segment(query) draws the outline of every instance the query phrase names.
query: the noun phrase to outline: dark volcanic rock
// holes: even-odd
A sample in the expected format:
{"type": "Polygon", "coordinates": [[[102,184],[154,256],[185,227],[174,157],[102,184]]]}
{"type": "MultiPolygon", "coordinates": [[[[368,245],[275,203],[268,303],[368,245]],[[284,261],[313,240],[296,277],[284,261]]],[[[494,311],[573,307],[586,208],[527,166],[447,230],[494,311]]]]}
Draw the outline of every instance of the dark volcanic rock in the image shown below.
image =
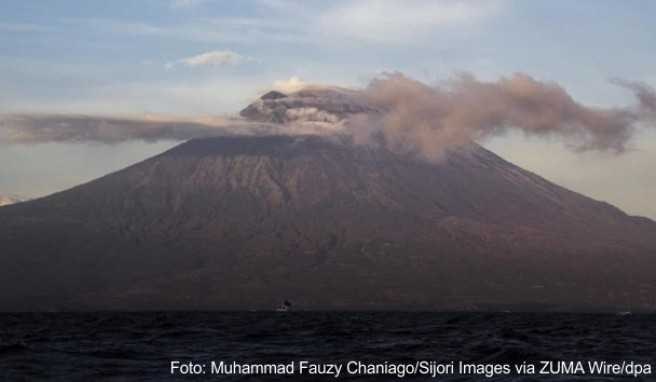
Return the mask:
{"type": "Polygon", "coordinates": [[[265,100],[273,100],[288,97],[285,94],[277,91],[270,91],[260,97],[260,99],[265,100]]]}
{"type": "Polygon", "coordinates": [[[339,88],[309,88],[287,95],[272,90],[251,104],[240,112],[240,116],[254,121],[274,123],[285,123],[299,121],[309,121],[334,123],[356,114],[375,113],[377,109],[367,104],[357,92],[351,90],[339,88]]]}
{"type": "Polygon", "coordinates": [[[650,309],[654,307],[656,258],[656,224],[648,219],[631,217],[614,207],[567,190],[507,162],[476,144],[450,152],[441,163],[429,164],[379,148],[357,146],[324,137],[217,137],[190,141],[160,155],[100,179],[48,197],[0,209],[0,308],[6,310],[97,309],[272,309],[286,299],[293,301],[296,309],[505,309],[523,304],[559,309],[650,309]]]}

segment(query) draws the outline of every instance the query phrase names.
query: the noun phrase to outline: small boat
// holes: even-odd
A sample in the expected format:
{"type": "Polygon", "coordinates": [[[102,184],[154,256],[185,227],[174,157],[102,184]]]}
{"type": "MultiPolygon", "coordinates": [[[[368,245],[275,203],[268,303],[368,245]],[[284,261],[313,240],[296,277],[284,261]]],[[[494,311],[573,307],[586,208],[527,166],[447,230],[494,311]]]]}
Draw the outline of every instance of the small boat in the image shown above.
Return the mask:
{"type": "Polygon", "coordinates": [[[618,312],[617,315],[620,316],[625,316],[633,314],[629,311],[625,311],[623,312],[618,312]]]}
{"type": "Polygon", "coordinates": [[[289,300],[285,300],[281,305],[276,308],[276,311],[279,312],[286,312],[290,310],[292,306],[291,302],[289,300]]]}

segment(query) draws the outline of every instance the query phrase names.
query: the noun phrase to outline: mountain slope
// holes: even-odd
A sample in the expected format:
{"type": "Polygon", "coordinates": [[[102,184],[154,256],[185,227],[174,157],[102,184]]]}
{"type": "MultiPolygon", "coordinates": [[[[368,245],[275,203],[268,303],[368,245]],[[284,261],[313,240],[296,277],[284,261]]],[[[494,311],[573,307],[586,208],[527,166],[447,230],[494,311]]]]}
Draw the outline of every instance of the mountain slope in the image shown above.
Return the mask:
{"type": "Polygon", "coordinates": [[[656,222],[626,215],[616,208],[562,188],[513,165],[475,144],[452,152],[439,164],[430,164],[380,148],[357,146],[329,138],[273,136],[211,138],[190,141],[158,156],[76,188],[33,201],[0,209],[0,281],[0,308],[4,310],[98,309],[270,309],[286,298],[305,309],[482,309],[538,304],[540,309],[653,309],[656,286],[651,282],[656,264],[656,222]]]}

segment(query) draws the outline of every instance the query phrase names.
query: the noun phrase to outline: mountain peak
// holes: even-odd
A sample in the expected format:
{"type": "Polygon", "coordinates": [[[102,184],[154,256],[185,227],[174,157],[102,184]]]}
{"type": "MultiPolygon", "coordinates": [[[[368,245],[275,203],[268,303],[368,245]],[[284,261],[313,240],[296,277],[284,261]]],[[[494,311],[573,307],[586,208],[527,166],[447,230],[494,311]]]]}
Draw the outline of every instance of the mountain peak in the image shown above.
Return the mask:
{"type": "Polygon", "coordinates": [[[335,124],[355,114],[370,113],[376,112],[378,110],[365,102],[357,91],[338,87],[309,87],[287,95],[277,91],[270,91],[243,109],[239,114],[244,118],[260,122],[278,123],[311,122],[331,123],[335,124]]]}
{"type": "Polygon", "coordinates": [[[272,100],[287,97],[287,95],[283,93],[278,91],[273,90],[266,93],[259,98],[262,100],[272,100]]]}

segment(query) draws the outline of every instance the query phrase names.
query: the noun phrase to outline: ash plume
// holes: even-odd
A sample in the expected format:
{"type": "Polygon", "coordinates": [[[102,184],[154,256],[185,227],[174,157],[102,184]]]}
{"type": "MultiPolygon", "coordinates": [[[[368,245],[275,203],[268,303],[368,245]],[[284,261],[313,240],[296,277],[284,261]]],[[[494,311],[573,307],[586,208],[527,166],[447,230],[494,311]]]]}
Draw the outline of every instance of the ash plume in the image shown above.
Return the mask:
{"type": "Polygon", "coordinates": [[[639,102],[638,107],[638,111],[648,118],[651,117],[653,123],[654,114],[656,114],[656,91],[648,85],[640,82],[624,80],[624,79],[615,78],[611,80],[612,83],[625,88],[633,92],[639,102]]]}
{"type": "Polygon", "coordinates": [[[29,144],[34,143],[57,142],[96,142],[110,144],[134,140],[140,140],[150,142],[162,140],[185,140],[195,138],[220,135],[245,134],[254,134],[263,126],[253,124],[233,123],[228,120],[218,118],[214,119],[170,119],[157,117],[137,118],[124,118],[77,115],[58,115],[34,114],[32,115],[6,115],[0,117],[0,142],[29,144]]]}
{"type": "Polygon", "coordinates": [[[545,136],[556,135],[564,138],[566,144],[576,150],[602,150],[620,153],[625,151],[629,140],[633,135],[639,122],[653,127],[656,95],[653,89],[642,83],[615,80],[614,82],[632,90],[640,103],[634,108],[602,108],[586,106],[576,101],[557,83],[543,82],[521,73],[493,82],[480,81],[470,74],[462,74],[437,86],[429,86],[409,78],[399,73],[392,73],[373,80],[362,94],[370,104],[383,111],[382,113],[356,117],[351,120],[350,127],[355,141],[361,143],[381,142],[392,149],[415,152],[428,159],[438,159],[450,147],[481,140],[512,129],[519,130],[529,135],[545,136]]]}
{"type": "Polygon", "coordinates": [[[288,93],[272,92],[255,101],[241,112],[241,117],[210,117],[180,118],[164,117],[126,118],[72,115],[0,115],[0,143],[87,142],[115,143],[132,140],[154,141],[161,140],[182,140],[225,135],[343,135],[357,144],[382,145],[397,152],[412,153],[429,160],[438,160],[449,148],[464,145],[512,130],[518,130],[533,136],[556,136],[562,138],[567,146],[577,150],[600,150],[622,153],[639,126],[652,127],[656,124],[656,91],[644,83],[615,79],[611,82],[632,91],[638,101],[633,107],[604,108],[587,106],[575,100],[557,83],[539,81],[528,75],[520,73],[491,82],[480,81],[470,74],[460,74],[433,87],[412,79],[400,73],[388,73],[371,81],[365,89],[357,89],[312,85],[296,80],[300,88],[288,93]]]}
{"type": "Polygon", "coordinates": [[[188,118],[156,117],[133,118],[78,115],[25,114],[19,115],[0,115],[0,144],[34,144],[54,142],[59,143],[91,143],[114,144],[129,141],[143,141],[147,142],[166,141],[184,141],[196,138],[243,135],[248,136],[275,135],[327,135],[335,131],[335,126],[343,126],[343,120],[337,124],[311,120],[307,120],[306,113],[291,113],[296,119],[284,124],[248,120],[243,118],[206,117],[188,118]]]}

